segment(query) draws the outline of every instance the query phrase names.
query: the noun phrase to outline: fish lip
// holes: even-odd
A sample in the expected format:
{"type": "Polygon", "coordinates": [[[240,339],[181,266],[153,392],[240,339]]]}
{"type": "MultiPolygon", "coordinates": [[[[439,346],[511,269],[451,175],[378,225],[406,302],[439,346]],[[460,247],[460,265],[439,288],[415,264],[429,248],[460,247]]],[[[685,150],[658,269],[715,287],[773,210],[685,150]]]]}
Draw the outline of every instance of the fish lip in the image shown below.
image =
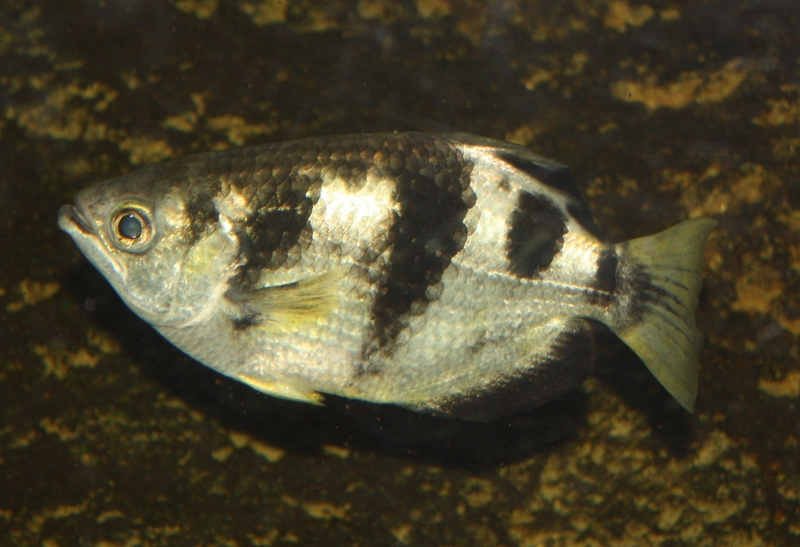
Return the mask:
{"type": "Polygon", "coordinates": [[[76,229],[87,236],[95,236],[97,235],[90,222],[91,217],[88,213],[85,206],[78,197],[76,198],[75,205],[63,205],[59,211],[59,226],[67,232],[71,228],[76,229]]]}
{"type": "Polygon", "coordinates": [[[127,278],[127,269],[124,263],[116,258],[110,250],[100,231],[96,227],[93,216],[78,195],[74,205],[65,205],[60,208],[58,216],[58,223],[60,228],[68,233],[75,241],[84,254],[97,266],[99,258],[92,258],[92,256],[101,256],[104,261],[108,263],[115,273],[120,277],[123,283],[127,278]],[[95,252],[90,251],[92,248],[95,252]]]}

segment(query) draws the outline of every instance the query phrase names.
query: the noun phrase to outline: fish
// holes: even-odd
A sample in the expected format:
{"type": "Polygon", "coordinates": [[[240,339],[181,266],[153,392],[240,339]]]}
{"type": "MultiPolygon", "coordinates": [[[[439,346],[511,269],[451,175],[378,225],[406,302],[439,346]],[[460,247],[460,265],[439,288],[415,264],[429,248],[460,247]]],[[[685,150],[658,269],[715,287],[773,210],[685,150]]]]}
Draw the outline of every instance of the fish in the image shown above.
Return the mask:
{"type": "Polygon", "coordinates": [[[416,411],[469,420],[490,421],[542,405],[579,386],[592,372],[595,358],[594,323],[604,324],[629,346],[678,403],[691,412],[697,396],[699,362],[704,339],[695,322],[706,241],[717,222],[708,218],[691,218],[656,234],[613,244],[599,229],[568,167],[514,144],[462,133],[395,133],[318,137],[202,153],[157,164],[87,187],[59,211],[58,221],[89,261],[102,273],[128,307],[184,353],[215,370],[269,395],[321,405],[326,394],[405,407],[416,411]]]}

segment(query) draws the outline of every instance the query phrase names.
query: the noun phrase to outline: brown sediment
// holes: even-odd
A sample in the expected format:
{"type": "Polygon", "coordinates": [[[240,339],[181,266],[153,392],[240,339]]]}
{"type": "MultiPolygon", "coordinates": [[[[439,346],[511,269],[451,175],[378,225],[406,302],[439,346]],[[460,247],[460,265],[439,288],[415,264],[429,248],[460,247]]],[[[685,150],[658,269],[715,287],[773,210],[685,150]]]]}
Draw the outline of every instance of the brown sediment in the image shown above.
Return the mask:
{"type": "Polygon", "coordinates": [[[0,9],[0,92],[4,97],[0,136],[0,234],[3,245],[0,273],[0,468],[0,531],[10,544],[170,545],[191,538],[219,545],[497,545],[793,545],[800,539],[800,476],[796,407],[800,394],[800,175],[796,163],[800,141],[800,58],[792,10],[772,2],[754,18],[721,0],[658,4],[625,0],[572,0],[557,3],[424,0],[403,3],[284,0],[127,2],[82,3],[80,11],[64,11],[61,2],[12,0],[0,9]],[[323,134],[396,130],[465,130],[517,142],[569,165],[597,221],[617,241],[656,232],[688,217],[711,216],[720,222],[708,244],[698,325],[706,335],[697,412],[690,416],[675,409],[636,360],[619,351],[600,365],[628,363],[622,374],[590,380],[580,392],[532,413],[487,426],[436,420],[393,409],[335,400],[318,409],[271,399],[206,371],[174,351],[127,311],[55,226],[55,211],[83,186],[159,160],[199,151],[323,134]],[[746,45],[732,52],[731,35],[746,45]]]}

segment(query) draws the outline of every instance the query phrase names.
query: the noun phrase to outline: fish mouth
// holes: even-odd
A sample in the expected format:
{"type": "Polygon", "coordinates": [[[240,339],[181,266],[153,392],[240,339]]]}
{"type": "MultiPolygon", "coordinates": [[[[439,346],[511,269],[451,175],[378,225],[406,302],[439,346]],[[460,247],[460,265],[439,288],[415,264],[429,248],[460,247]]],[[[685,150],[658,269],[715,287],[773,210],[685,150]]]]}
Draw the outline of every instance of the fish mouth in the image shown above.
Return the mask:
{"type": "Polygon", "coordinates": [[[63,205],[59,211],[58,218],[58,223],[60,228],[68,232],[76,230],[87,236],[96,236],[95,232],[91,226],[90,218],[80,201],[76,199],[76,205],[63,205]]]}
{"type": "Polygon", "coordinates": [[[123,261],[114,256],[113,250],[109,248],[92,214],[91,214],[78,195],[74,205],[65,205],[60,208],[58,215],[58,221],[59,227],[70,235],[83,253],[113,284],[117,277],[123,283],[127,276],[127,269],[123,261]]]}

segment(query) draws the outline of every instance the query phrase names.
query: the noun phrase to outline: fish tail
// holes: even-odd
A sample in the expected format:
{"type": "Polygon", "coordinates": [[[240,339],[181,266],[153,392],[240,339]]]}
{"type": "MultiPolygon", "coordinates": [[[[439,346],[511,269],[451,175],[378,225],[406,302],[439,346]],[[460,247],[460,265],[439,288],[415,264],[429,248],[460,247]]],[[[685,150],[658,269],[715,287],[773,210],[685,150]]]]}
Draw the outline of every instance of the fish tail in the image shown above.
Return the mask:
{"type": "Polygon", "coordinates": [[[656,378],[683,407],[692,412],[698,390],[698,366],[704,338],[696,326],[695,313],[702,284],[702,272],[704,252],[707,239],[717,222],[707,218],[697,218],[683,222],[656,234],[631,240],[615,245],[614,264],[614,288],[615,302],[606,323],[643,361],[656,378]]]}

